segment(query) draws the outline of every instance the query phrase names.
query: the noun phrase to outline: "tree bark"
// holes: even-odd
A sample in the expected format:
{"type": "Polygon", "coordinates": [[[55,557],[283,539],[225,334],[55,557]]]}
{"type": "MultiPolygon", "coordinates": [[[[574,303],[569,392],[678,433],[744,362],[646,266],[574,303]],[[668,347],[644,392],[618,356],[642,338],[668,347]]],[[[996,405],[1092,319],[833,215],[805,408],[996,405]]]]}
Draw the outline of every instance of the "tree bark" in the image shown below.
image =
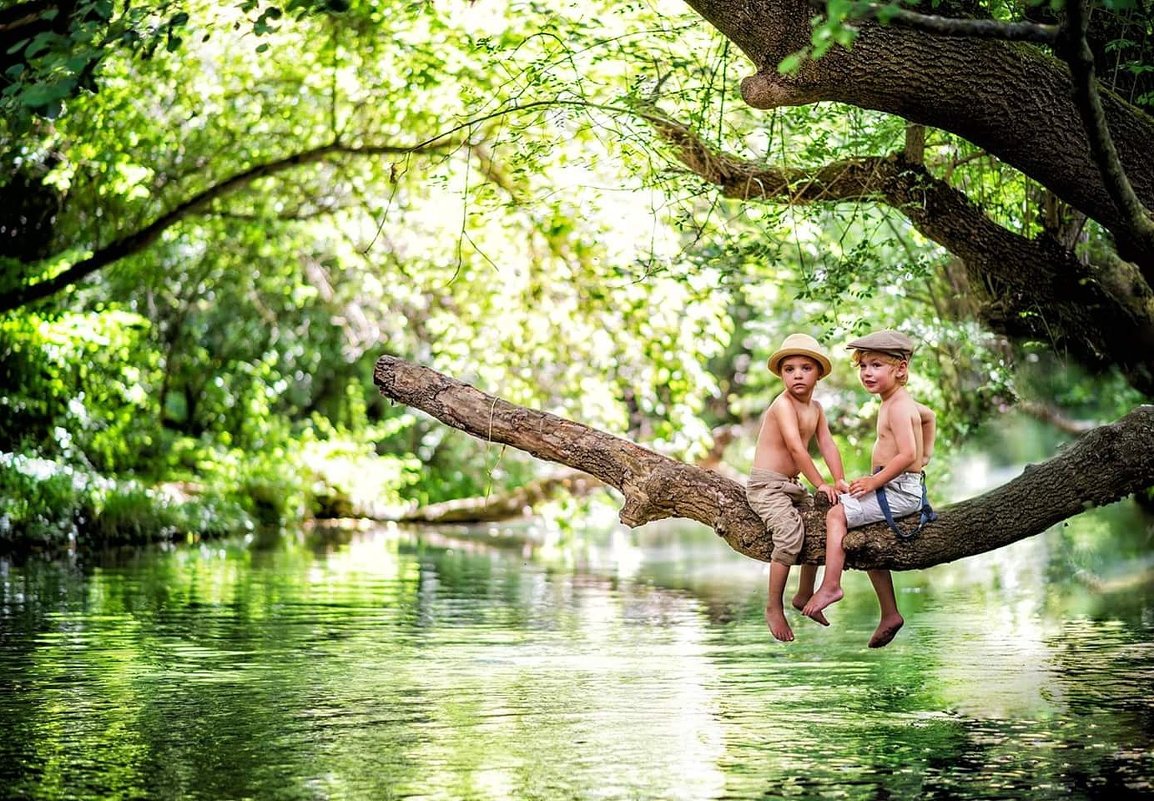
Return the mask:
{"type": "MultiPolygon", "coordinates": [[[[686,517],[712,527],[734,550],[767,562],[773,546],[762,522],[746,502],[743,486],[714,472],[694,467],[648,450],[632,442],[554,415],[515,405],[428,368],[386,355],[377,361],[373,379],[382,395],[426,412],[446,424],[486,441],[510,445],[545,460],[557,462],[587,473],[620,491],[625,496],[619,519],[630,527],[670,517],[686,517]]],[[[993,550],[1038,533],[1093,506],[1109,504],[1154,484],[1154,406],[1140,406],[1116,423],[1093,429],[1049,461],[1029,466],[1020,477],[981,496],[939,510],[939,520],[930,524],[912,541],[899,541],[883,523],[850,531],[845,540],[847,566],[860,569],[919,569],[993,550]]],[[[807,532],[801,562],[819,564],[824,561],[824,505],[811,497],[803,510],[807,532]]]]}
{"type": "MultiPolygon", "coordinates": [[[[1154,255],[1126,236],[1130,221],[1113,201],[1091,153],[1079,111],[1075,104],[1069,70],[1062,62],[1033,46],[1019,43],[939,37],[919,31],[863,22],[852,49],[833,48],[821,60],[806,62],[795,76],[778,75],[777,66],[783,58],[809,45],[812,12],[806,0],[687,0],[688,4],[745,52],[758,70],[742,82],[742,97],[756,109],[834,101],[898,115],[910,121],[954,132],[1025,173],[1118,236],[1119,254],[1139,265],[1148,283],[1154,286],[1154,255]]],[[[1154,207],[1154,161],[1148,157],[1149,142],[1154,141],[1154,119],[1109,92],[1102,91],[1103,108],[1121,162],[1137,196],[1147,208],[1154,207]]]]}

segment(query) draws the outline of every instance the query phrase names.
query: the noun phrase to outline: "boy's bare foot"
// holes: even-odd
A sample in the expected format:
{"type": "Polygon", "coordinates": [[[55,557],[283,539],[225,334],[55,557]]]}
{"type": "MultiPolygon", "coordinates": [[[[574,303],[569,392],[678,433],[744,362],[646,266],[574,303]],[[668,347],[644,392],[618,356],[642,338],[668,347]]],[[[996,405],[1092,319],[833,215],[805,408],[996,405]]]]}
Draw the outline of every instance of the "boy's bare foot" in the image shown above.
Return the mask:
{"type": "MultiPolygon", "coordinates": [[[[803,614],[819,622],[820,624],[819,616],[824,608],[842,599],[844,593],[840,586],[833,589],[820,588],[811,598],[802,610],[803,614]]],[[[825,616],[821,616],[823,620],[825,616]]]]}
{"type": "Polygon", "coordinates": [[[767,624],[776,639],[783,642],[789,642],[794,640],[794,635],[791,628],[786,620],[783,608],[767,606],[765,609],[765,616],[767,624]]]}
{"type": "Polygon", "coordinates": [[[869,648],[880,648],[889,644],[894,638],[904,624],[904,620],[899,614],[882,618],[882,619],[869,642],[869,648]]]}
{"type": "MultiPolygon", "coordinates": [[[[803,597],[800,593],[793,597],[791,604],[798,612],[803,612],[805,606],[812,594],[803,597]]],[[[809,617],[823,626],[830,626],[829,622],[821,611],[819,611],[809,617]]]]}

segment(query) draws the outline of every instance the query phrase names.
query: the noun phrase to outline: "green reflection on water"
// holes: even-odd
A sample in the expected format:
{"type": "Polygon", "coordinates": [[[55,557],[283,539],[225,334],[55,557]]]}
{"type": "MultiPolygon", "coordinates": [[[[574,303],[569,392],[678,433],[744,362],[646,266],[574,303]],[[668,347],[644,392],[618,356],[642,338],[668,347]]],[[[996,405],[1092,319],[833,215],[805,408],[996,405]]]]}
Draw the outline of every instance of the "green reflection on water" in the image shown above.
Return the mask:
{"type": "Polygon", "coordinates": [[[290,539],[260,551],[239,543],[143,552],[90,564],[35,563],[1,566],[0,602],[0,786],[10,798],[498,799],[513,798],[1051,798],[1148,797],[1154,715],[1148,689],[1154,673],[1154,615],[1148,557],[1149,524],[1131,507],[1117,505],[996,553],[896,578],[907,626],[890,648],[865,649],[877,617],[866,576],[847,575],[847,599],[830,610],[830,629],[793,617],[798,641],[786,647],[771,640],[762,621],[765,566],[738,556],[699,527],[667,524],[639,530],[456,532],[378,530],[290,539]]]}

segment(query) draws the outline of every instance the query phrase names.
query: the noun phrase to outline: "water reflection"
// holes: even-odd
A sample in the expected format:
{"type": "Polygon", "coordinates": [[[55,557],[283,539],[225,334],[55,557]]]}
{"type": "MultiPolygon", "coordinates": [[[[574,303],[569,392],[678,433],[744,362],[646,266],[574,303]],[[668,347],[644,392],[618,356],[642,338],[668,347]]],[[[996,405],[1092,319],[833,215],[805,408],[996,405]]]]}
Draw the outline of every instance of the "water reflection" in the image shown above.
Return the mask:
{"type": "Polygon", "coordinates": [[[984,556],[896,578],[908,625],[888,649],[864,648],[877,620],[873,594],[864,575],[847,575],[847,600],[833,608],[828,630],[795,618],[798,641],[786,647],[770,639],[762,621],[765,566],[734,554],[706,530],[673,522],[629,533],[613,527],[591,531],[503,530],[321,532],[262,550],[236,543],[135,553],[85,564],[4,564],[0,579],[0,786],[8,798],[502,799],[1043,798],[1147,797],[1151,794],[1154,648],[1150,590],[1129,509],[1117,507],[1085,517],[1095,542],[1077,524],[984,556]]]}

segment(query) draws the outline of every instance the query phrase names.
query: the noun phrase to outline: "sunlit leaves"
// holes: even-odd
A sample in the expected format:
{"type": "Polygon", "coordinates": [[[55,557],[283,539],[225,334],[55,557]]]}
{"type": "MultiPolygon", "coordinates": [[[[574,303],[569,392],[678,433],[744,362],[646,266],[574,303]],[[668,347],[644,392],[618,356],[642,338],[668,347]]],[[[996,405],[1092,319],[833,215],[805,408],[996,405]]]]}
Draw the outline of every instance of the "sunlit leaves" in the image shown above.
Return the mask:
{"type": "Polygon", "coordinates": [[[8,449],[36,431],[50,431],[50,439],[37,443],[32,452],[81,462],[103,470],[120,470],[136,462],[141,452],[154,445],[153,402],[147,391],[157,357],[147,346],[147,322],[136,315],[117,313],[69,314],[53,319],[34,317],[11,319],[0,325],[0,348],[10,371],[0,401],[6,410],[0,430],[0,440],[8,449]]]}

